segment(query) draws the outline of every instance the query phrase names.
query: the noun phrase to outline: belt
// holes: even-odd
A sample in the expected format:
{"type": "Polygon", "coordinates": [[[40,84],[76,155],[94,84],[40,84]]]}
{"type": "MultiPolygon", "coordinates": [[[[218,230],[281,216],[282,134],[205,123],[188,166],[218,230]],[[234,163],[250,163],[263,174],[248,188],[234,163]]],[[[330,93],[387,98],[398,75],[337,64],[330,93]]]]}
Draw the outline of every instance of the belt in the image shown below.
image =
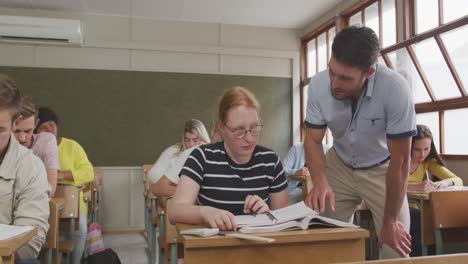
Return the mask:
{"type": "Polygon", "coordinates": [[[353,169],[360,169],[358,170],[369,169],[375,167],[376,167],[385,163],[389,161],[390,160],[390,156],[388,156],[388,157],[381,161],[375,164],[369,166],[361,167],[350,167],[353,169]]]}

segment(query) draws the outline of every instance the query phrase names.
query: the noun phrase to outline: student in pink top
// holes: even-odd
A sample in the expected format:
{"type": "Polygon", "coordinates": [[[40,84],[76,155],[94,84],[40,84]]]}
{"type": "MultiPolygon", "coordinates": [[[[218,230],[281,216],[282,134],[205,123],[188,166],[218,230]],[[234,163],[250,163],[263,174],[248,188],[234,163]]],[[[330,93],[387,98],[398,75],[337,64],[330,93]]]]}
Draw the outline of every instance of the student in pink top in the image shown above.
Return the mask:
{"type": "Polygon", "coordinates": [[[13,133],[20,144],[27,148],[32,150],[34,154],[42,160],[46,168],[48,180],[50,187],[50,197],[54,197],[57,183],[57,179],[59,168],[58,151],[56,139],[53,134],[46,132],[35,134],[33,132],[38,123],[37,114],[37,109],[31,97],[23,97],[19,116],[15,121],[13,125],[13,133]]]}

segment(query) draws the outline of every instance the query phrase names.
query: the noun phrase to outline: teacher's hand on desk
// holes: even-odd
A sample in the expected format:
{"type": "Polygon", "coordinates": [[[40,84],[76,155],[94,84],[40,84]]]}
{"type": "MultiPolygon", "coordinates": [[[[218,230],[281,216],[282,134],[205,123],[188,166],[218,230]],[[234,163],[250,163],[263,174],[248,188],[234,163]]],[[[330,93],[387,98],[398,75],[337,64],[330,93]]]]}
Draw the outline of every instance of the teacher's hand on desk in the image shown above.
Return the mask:
{"type": "Polygon", "coordinates": [[[326,203],[327,200],[332,211],[335,211],[334,202],[334,194],[331,188],[328,183],[328,182],[324,175],[323,177],[315,179],[314,177],[313,181],[314,183],[312,189],[307,196],[305,201],[306,205],[310,207],[317,212],[321,214],[325,211],[326,203]]]}
{"type": "Polygon", "coordinates": [[[237,228],[234,215],[230,212],[225,210],[218,209],[213,207],[206,206],[201,208],[201,214],[204,221],[206,223],[212,228],[218,228],[221,230],[237,230],[237,228]]]}
{"type": "Polygon", "coordinates": [[[384,221],[381,232],[379,242],[380,248],[384,243],[399,253],[402,257],[408,255],[411,251],[411,235],[405,230],[404,226],[399,220],[395,220],[384,221]]]}

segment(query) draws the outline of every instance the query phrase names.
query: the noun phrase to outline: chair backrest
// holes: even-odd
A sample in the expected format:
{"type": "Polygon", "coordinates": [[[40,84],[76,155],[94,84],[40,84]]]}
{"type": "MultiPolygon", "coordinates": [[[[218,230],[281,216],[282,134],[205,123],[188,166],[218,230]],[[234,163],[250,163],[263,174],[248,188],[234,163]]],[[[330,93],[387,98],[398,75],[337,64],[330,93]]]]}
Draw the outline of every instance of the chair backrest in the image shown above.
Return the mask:
{"type": "Polygon", "coordinates": [[[61,184],[57,186],[55,197],[64,199],[64,208],[60,211],[59,216],[60,219],[79,218],[79,206],[80,188],[72,185],[63,185],[61,184]]]}
{"type": "Polygon", "coordinates": [[[430,198],[432,206],[433,216],[434,229],[460,228],[468,228],[468,190],[441,190],[439,191],[435,191],[430,193],[430,198]]]}
{"type": "Polygon", "coordinates": [[[49,218],[49,230],[48,230],[46,239],[47,245],[48,248],[55,249],[58,247],[59,233],[59,213],[61,209],[60,206],[64,206],[63,205],[64,202],[62,198],[54,198],[56,199],[51,199],[49,202],[50,213],[49,218]]]}
{"type": "Polygon", "coordinates": [[[142,166],[143,176],[143,180],[145,187],[146,190],[149,190],[151,186],[151,182],[149,181],[147,176],[149,171],[150,171],[153,166],[153,164],[143,164],[142,166]]]}

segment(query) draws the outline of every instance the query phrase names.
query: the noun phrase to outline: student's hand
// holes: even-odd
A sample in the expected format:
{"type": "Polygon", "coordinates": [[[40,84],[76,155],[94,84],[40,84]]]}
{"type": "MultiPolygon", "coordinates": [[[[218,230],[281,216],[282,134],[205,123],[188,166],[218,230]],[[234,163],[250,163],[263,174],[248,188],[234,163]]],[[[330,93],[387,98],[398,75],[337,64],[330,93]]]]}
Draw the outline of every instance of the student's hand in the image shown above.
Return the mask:
{"type": "Polygon", "coordinates": [[[59,171],[58,173],[58,177],[57,177],[58,179],[67,180],[73,180],[73,176],[71,171],[59,171]]]}
{"type": "Polygon", "coordinates": [[[453,185],[453,181],[449,179],[446,179],[441,181],[435,182],[433,182],[433,186],[435,190],[436,190],[448,187],[453,185]]]}
{"type": "Polygon", "coordinates": [[[230,212],[225,210],[219,209],[212,207],[202,207],[201,215],[205,223],[207,223],[212,228],[218,228],[221,230],[233,230],[233,231],[237,230],[237,228],[234,215],[230,212]]]}
{"type": "Polygon", "coordinates": [[[259,214],[264,213],[270,210],[269,207],[266,202],[257,195],[247,195],[247,196],[244,202],[244,207],[243,212],[246,214],[259,214]]]}
{"type": "Polygon", "coordinates": [[[429,180],[425,180],[418,184],[418,188],[420,191],[427,192],[431,192],[435,190],[435,183],[429,180]]]}
{"type": "Polygon", "coordinates": [[[323,177],[319,180],[316,180],[313,185],[312,189],[308,195],[305,200],[306,205],[310,207],[317,212],[321,214],[324,213],[327,199],[331,210],[335,212],[334,201],[334,194],[325,177],[323,177]]]}
{"type": "Polygon", "coordinates": [[[403,257],[408,255],[411,251],[411,236],[405,229],[403,224],[399,221],[392,221],[388,222],[384,220],[380,236],[379,245],[381,248],[384,243],[399,253],[403,257]]]}
{"type": "Polygon", "coordinates": [[[310,176],[310,173],[307,167],[303,167],[299,169],[295,172],[295,176],[310,176]]]}

